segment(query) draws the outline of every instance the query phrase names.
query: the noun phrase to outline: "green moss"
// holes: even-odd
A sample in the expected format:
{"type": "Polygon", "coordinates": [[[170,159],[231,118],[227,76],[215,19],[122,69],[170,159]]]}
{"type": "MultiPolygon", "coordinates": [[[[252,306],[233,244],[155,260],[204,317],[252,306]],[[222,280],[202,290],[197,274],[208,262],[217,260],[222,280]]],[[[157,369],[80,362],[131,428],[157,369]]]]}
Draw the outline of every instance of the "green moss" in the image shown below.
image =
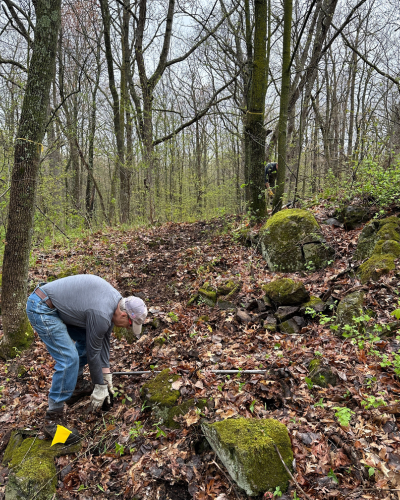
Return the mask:
{"type": "MultiPolygon", "coordinates": [[[[323,242],[323,236],[317,222],[312,214],[306,210],[296,209],[282,210],[269,219],[260,231],[261,251],[269,266],[272,271],[289,272],[293,272],[305,269],[305,259],[302,250],[307,243],[316,242],[323,242]]],[[[321,250],[326,254],[326,249],[318,244],[319,249],[313,249],[313,256],[321,250]]],[[[320,266],[320,262],[315,262],[313,267],[317,268],[320,266]]]]}
{"type": "Polygon", "coordinates": [[[41,440],[31,437],[21,440],[17,437],[19,431],[12,437],[14,441],[9,443],[7,450],[12,446],[11,459],[9,462],[9,466],[11,473],[7,489],[6,497],[13,498],[36,498],[40,500],[47,500],[55,495],[57,480],[57,472],[54,462],[54,458],[58,456],[78,452],[81,447],[80,443],[67,447],[62,444],[51,446],[51,440],[41,440]],[[35,496],[39,490],[39,494],[35,496]]]}
{"type": "Polygon", "coordinates": [[[381,227],[377,233],[378,240],[389,240],[400,241],[399,226],[391,223],[392,224],[385,224],[385,225],[381,227]]]}
{"type": "Polygon", "coordinates": [[[364,227],[360,235],[355,253],[353,258],[356,260],[363,260],[370,257],[375,251],[375,245],[381,240],[389,240],[400,241],[400,219],[394,216],[379,221],[377,220],[372,221],[364,227]]]}
{"type": "Polygon", "coordinates": [[[296,323],[292,320],[286,320],[279,325],[279,328],[280,332],[288,334],[295,334],[299,332],[299,329],[296,323]]]}
{"type": "Polygon", "coordinates": [[[316,358],[312,360],[311,360],[309,365],[309,369],[310,373],[318,369],[321,364],[321,360],[317,358],[316,358]]]}
{"type": "Polygon", "coordinates": [[[217,289],[217,296],[225,296],[226,301],[236,293],[240,291],[242,285],[240,282],[236,282],[232,280],[228,280],[220,285],[217,289]]]}
{"type": "Polygon", "coordinates": [[[122,338],[125,338],[128,344],[132,344],[137,341],[137,338],[131,329],[127,329],[122,327],[114,327],[113,332],[115,336],[118,340],[122,340],[122,338]]]}
{"type": "Polygon", "coordinates": [[[55,275],[56,279],[59,279],[79,274],[79,266],[77,265],[72,265],[71,267],[64,269],[55,275]]]}
{"type": "Polygon", "coordinates": [[[363,309],[364,291],[356,291],[345,296],[339,304],[337,310],[337,314],[336,323],[339,327],[338,333],[342,333],[342,330],[345,325],[353,326],[357,326],[357,328],[362,328],[362,323],[356,323],[353,318],[359,318],[363,313],[363,309]]]}
{"type": "Polygon", "coordinates": [[[200,296],[197,292],[197,294],[193,295],[189,300],[187,303],[187,306],[190,306],[198,302],[200,296]]]}
{"type": "Polygon", "coordinates": [[[4,359],[12,359],[19,355],[23,351],[29,349],[34,339],[34,332],[25,313],[22,319],[20,326],[13,331],[12,344],[6,343],[3,337],[3,342],[0,347],[0,357],[4,359]]]}
{"type": "Polygon", "coordinates": [[[373,254],[374,253],[375,255],[380,254],[390,254],[394,256],[396,258],[400,257],[400,245],[397,241],[391,240],[381,240],[376,243],[373,254]]]}
{"type": "Polygon", "coordinates": [[[371,279],[374,281],[378,280],[382,275],[387,274],[391,271],[395,269],[394,256],[390,254],[373,254],[368,260],[361,265],[357,273],[360,278],[361,283],[364,284],[371,279]]]}
{"type": "Polygon", "coordinates": [[[199,290],[199,294],[200,296],[207,305],[211,307],[214,307],[217,301],[217,294],[216,290],[212,288],[208,282],[206,282],[199,290]]]}
{"type": "Polygon", "coordinates": [[[378,227],[380,228],[387,224],[392,224],[396,225],[400,227],[400,218],[395,216],[391,216],[384,219],[376,221],[374,221],[378,223],[378,227]]]}
{"type": "Polygon", "coordinates": [[[229,473],[239,486],[245,490],[248,495],[255,496],[268,490],[273,491],[279,486],[282,491],[286,491],[290,479],[273,445],[276,444],[288,469],[292,470],[293,455],[291,443],[286,427],[278,421],[271,419],[261,420],[240,418],[235,420],[229,419],[211,424],[202,423],[202,428],[209,443],[227,468],[229,473]]]}
{"type": "Polygon", "coordinates": [[[334,374],[328,366],[324,366],[321,359],[315,358],[309,363],[310,378],[313,383],[314,384],[319,386],[325,388],[329,387],[329,385],[336,386],[337,382],[336,376],[334,374]]]}
{"type": "Polygon", "coordinates": [[[164,423],[167,427],[172,429],[176,429],[180,428],[179,423],[174,420],[174,417],[185,415],[191,409],[189,408],[195,407],[201,410],[203,410],[207,404],[207,399],[200,399],[196,403],[194,399],[189,399],[183,403],[174,407],[170,408],[164,421],[164,423]]]}
{"type": "Polygon", "coordinates": [[[324,311],[326,307],[326,303],[322,301],[319,297],[314,296],[310,296],[310,300],[302,304],[300,311],[300,313],[304,314],[306,310],[306,309],[310,309],[314,310],[315,313],[319,313],[324,311]]]}
{"type": "Polygon", "coordinates": [[[152,380],[146,383],[142,386],[141,393],[147,403],[151,408],[156,407],[169,408],[175,405],[176,402],[180,396],[180,391],[172,389],[172,383],[178,379],[179,379],[179,375],[175,374],[171,374],[169,369],[165,369],[152,380]]]}
{"type": "Polygon", "coordinates": [[[262,288],[266,294],[275,304],[282,305],[293,305],[300,304],[308,300],[309,300],[309,294],[306,290],[302,282],[297,282],[288,278],[281,278],[262,286],[262,288]]]}
{"type": "Polygon", "coordinates": [[[163,337],[158,337],[154,339],[154,343],[156,346],[160,346],[160,347],[164,345],[166,341],[167,340],[163,337]]]}
{"type": "Polygon", "coordinates": [[[150,326],[154,329],[155,329],[159,328],[160,324],[161,324],[159,318],[156,317],[151,321],[150,326]]]}
{"type": "Polygon", "coordinates": [[[8,444],[3,457],[2,463],[5,467],[11,461],[14,450],[20,446],[24,438],[22,434],[19,431],[13,430],[10,437],[8,444]]]}

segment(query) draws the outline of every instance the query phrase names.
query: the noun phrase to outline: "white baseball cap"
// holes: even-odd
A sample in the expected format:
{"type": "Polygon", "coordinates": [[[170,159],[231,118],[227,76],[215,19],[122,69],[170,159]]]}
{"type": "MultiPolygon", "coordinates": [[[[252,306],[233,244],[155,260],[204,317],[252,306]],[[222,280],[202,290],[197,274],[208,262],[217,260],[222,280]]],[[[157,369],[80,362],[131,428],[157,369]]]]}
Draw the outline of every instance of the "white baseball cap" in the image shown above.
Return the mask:
{"type": "Polygon", "coordinates": [[[129,318],[134,334],[139,338],[142,330],[142,326],[146,318],[148,313],[147,308],[143,300],[138,297],[130,296],[121,300],[120,309],[125,311],[129,318]]]}

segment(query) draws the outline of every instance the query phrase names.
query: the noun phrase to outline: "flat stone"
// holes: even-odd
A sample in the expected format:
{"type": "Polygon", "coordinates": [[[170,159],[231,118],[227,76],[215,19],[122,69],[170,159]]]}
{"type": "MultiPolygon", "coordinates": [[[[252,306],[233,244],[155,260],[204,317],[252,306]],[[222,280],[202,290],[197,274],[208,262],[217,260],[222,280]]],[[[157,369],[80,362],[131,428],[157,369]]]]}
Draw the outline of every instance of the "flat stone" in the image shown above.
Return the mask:
{"type": "Polygon", "coordinates": [[[241,310],[237,310],[236,313],[236,319],[241,323],[247,324],[248,323],[252,321],[252,319],[250,315],[245,311],[241,310]]]}
{"type": "Polygon", "coordinates": [[[278,308],[276,314],[275,312],[275,316],[278,320],[278,321],[282,322],[291,318],[299,311],[299,307],[293,306],[282,306],[278,308]]]}

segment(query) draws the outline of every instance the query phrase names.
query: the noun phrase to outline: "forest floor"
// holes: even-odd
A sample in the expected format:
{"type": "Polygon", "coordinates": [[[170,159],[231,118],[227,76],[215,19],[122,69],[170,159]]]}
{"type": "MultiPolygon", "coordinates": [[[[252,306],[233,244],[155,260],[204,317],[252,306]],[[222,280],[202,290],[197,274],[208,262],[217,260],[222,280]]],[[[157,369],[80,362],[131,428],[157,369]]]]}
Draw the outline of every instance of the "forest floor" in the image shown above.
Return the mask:
{"type": "MultiPolygon", "coordinates": [[[[124,295],[140,294],[150,309],[145,333],[139,341],[130,345],[112,337],[112,371],[161,370],[168,367],[180,375],[183,383],[180,389],[182,397],[207,398],[214,401],[213,408],[204,409],[206,418],[211,421],[240,416],[251,418],[276,418],[287,426],[292,440],[296,466],[294,477],[309,499],[400,499],[400,383],[391,366],[381,368],[378,352],[392,358],[400,346],[396,337],[375,340],[374,345],[358,345],[336,335],[328,325],[311,318],[299,335],[269,333],[258,323],[239,324],[234,312],[224,311],[203,304],[187,306],[188,300],[205,281],[216,284],[218,280],[231,278],[242,281],[243,287],[234,302],[242,308],[264,295],[261,286],[282,275],[269,271],[257,249],[242,246],[234,236],[242,223],[239,218],[227,217],[206,222],[167,224],[154,228],[128,231],[103,230],[68,245],[34,251],[35,263],[30,270],[30,279],[36,283],[64,273],[93,273],[105,278],[124,295]],[[334,370],[339,380],[338,386],[324,389],[309,383],[308,362],[317,355],[334,370]],[[267,375],[216,376],[206,369],[267,369],[267,375]],[[349,426],[339,425],[337,407],[348,408],[349,426]],[[156,347],[153,340],[162,334],[169,340],[162,348],[156,347]]],[[[112,498],[164,500],[242,500],[248,497],[237,488],[212,450],[204,445],[197,414],[193,412],[181,420],[182,429],[172,431],[156,424],[140,400],[140,388],[152,375],[115,377],[114,382],[119,394],[112,409],[99,418],[87,413],[87,401],[79,402],[67,412],[70,421],[84,436],[82,451],[79,455],[58,457],[58,498],[63,499],[79,498],[83,500],[112,498]]],[[[0,364],[0,454],[4,451],[11,429],[24,427],[40,428],[43,422],[54,363],[37,337],[31,349],[12,361],[0,364]],[[21,377],[17,373],[22,364],[28,372],[21,377]]],[[[322,225],[327,241],[336,251],[336,258],[329,268],[316,272],[284,274],[303,282],[312,295],[323,296],[328,290],[337,301],[361,285],[353,273],[339,274],[348,268],[361,228],[347,232],[343,228],[322,225]]],[[[373,312],[373,322],[384,324],[395,319],[390,315],[398,306],[398,279],[393,274],[365,287],[365,307],[373,312]]],[[[323,202],[312,209],[318,221],[328,218],[329,208],[323,202]]],[[[281,499],[307,498],[292,481],[290,489],[281,499]]],[[[4,497],[9,469],[0,466],[0,499],[4,497]]]]}

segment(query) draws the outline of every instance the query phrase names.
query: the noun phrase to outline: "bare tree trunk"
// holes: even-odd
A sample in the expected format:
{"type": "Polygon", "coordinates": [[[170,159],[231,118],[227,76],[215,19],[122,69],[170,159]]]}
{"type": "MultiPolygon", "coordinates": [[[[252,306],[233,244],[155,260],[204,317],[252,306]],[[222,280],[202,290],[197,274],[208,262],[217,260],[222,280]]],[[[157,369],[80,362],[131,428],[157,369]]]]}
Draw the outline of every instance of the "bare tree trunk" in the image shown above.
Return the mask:
{"type": "Polygon", "coordinates": [[[291,33],[292,11],[292,0],[284,0],[284,22],[283,45],[282,68],[282,77],[280,103],[279,128],[278,149],[278,159],[277,184],[275,194],[273,201],[273,213],[282,209],[282,199],[284,192],[285,185],[286,165],[287,137],[287,127],[290,81],[290,62],[291,56],[290,51],[291,33]]]}

